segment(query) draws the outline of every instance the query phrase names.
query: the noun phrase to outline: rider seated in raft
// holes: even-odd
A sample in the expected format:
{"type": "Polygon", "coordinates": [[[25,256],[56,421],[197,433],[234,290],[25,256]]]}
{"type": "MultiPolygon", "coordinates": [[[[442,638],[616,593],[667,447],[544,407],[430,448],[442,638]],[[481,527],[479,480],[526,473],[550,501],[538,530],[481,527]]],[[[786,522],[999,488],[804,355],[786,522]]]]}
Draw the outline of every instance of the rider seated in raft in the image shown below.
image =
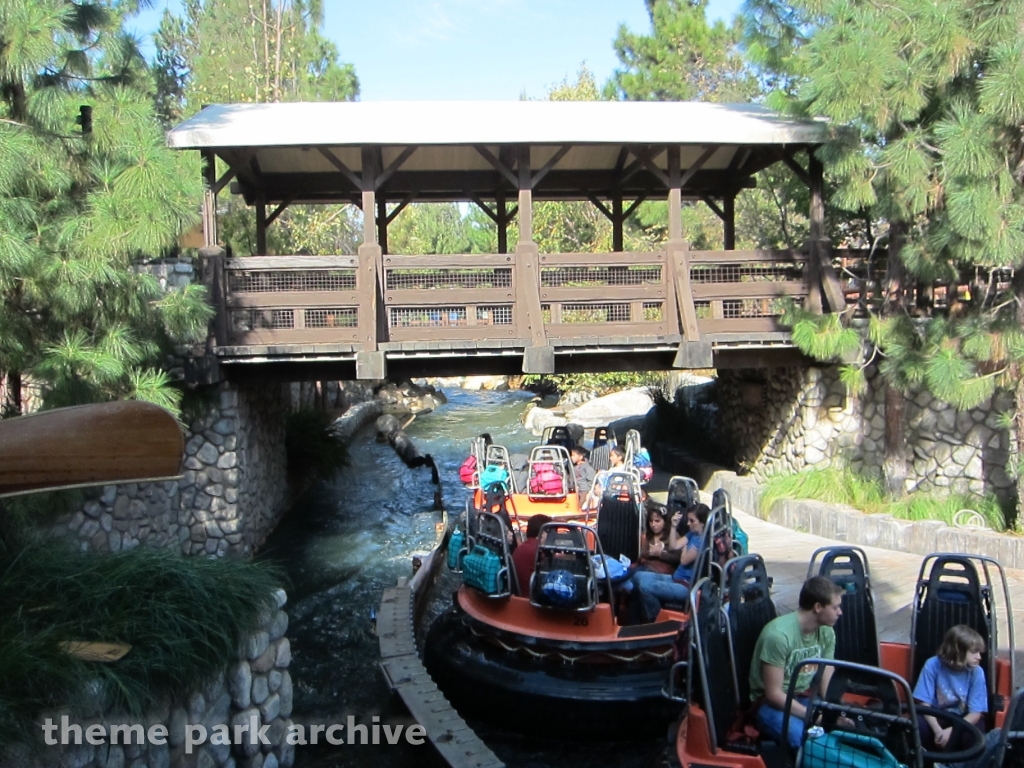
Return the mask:
{"type": "Polygon", "coordinates": [[[539,543],[539,534],[544,525],[552,521],[549,516],[542,514],[530,516],[527,524],[526,539],[522,544],[518,546],[512,556],[514,566],[519,584],[519,595],[525,597],[530,596],[530,581],[536,565],[536,560],[539,543]]]}
{"type": "Polygon", "coordinates": [[[612,473],[625,471],[625,450],[618,446],[614,446],[610,452],[610,468],[596,473],[592,486],[584,501],[583,506],[583,511],[597,511],[601,498],[608,485],[612,473]]]}
{"type": "MultiPolygon", "coordinates": [[[[833,628],[840,617],[843,589],[826,576],[815,576],[805,582],[799,594],[798,611],[775,618],[764,627],[755,645],[749,678],[752,707],[756,708],[756,720],[762,734],[780,740],[786,700],[786,689],[794,669],[799,662],[813,658],[834,659],[836,640],[833,628]]],[[[798,693],[790,705],[788,744],[798,749],[803,737],[804,718],[812,680],[817,670],[812,666],[804,666],[795,687],[798,693]]],[[[821,677],[821,692],[827,690],[833,669],[827,668],[821,677]]]]}
{"type": "Polygon", "coordinates": [[[679,530],[684,514],[678,511],[672,518],[668,542],[668,551],[679,551],[679,565],[671,575],[650,570],[638,570],[632,577],[634,595],[634,610],[640,612],[639,620],[643,623],[655,622],[663,604],[685,605],[693,578],[693,568],[698,557],[703,533],[710,511],[706,504],[697,504],[687,510],[686,519],[687,533],[682,537],[679,530]]]}

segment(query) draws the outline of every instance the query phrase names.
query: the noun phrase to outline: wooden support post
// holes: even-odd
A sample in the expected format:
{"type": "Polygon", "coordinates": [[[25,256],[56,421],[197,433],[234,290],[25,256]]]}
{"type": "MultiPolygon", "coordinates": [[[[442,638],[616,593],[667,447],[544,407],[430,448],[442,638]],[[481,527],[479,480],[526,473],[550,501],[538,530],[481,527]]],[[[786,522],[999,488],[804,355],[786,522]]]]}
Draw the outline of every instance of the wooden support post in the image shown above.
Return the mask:
{"type": "Polygon", "coordinates": [[[824,200],[823,177],[823,165],[809,149],[809,165],[808,169],[810,190],[809,231],[812,240],[820,240],[824,238],[824,200]]]}
{"type": "Polygon", "coordinates": [[[508,214],[504,190],[500,189],[496,191],[495,199],[497,219],[496,223],[497,229],[497,236],[498,254],[504,254],[508,253],[508,240],[507,236],[508,214]]]}
{"type": "Polygon", "coordinates": [[[518,336],[527,340],[528,345],[525,349],[522,368],[524,373],[554,373],[554,349],[548,345],[541,306],[540,293],[540,257],[538,247],[532,238],[532,180],[530,164],[530,146],[518,147],[519,219],[519,238],[515,258],[515,303],[518,314],[518,336]]]}
{"type": "Polygon", "coordinates": [[[533,242],[532,233],[532,179],[530,165],[530,147],[527,145],[518,147],[518,192],[519,244],[533,242]]]}
{"type": "Polygon", "coordinates": [[[217,246],[218,242],[216,211],[216,169],[215,152],[208,150],[201,150],[202,171],[204,182],[204,190],[202,206],[202,219],[204,248],[217,246]]]}
{"type": "Polygon", "coordinates": [[[810,281],[807,310],[814,312],[821,312],[825,311],[842,312],[846,307],[845,297],[838,277],[831,261],[831,247],[825,236],[824,227],[824,195],[823,164],[814,155],[813,150],[808,149],[809,158],[808,171],[810,194],[810,239],[808,251],[809,264],[808,277],[810,281]]]}
{"type": "Polygon", "coordinates": [[[735,250],[735,192],[727,191],[723,199],[723,232],[724,250],[735,250]]]}
{"type": "Polygon", "coordinates": [[[201,280],[207,291],[215,312],[212,328],[214,341],[217,346],[229,345],[227,306],[226,298],[227,288],[224,265],[225,257],[225,250],[218,246],[204,246],[199,252],[201,280]]]}
{"type": "Polygon", "coordinates": [[[382,254],[388,254],[388,241],[387,234],[388,222],[386,202],[385,196],[382,192],[378,197],[376,202],[377,208],[377,224],[378,242],[381,248],[382,254]]]}
{"type": "Polygon", "coordinates": [[[256,256],[267,256],[267,209],[265,195],[261,192],[258,197],[255,207],[256,223],[256,256]]]}
{"type": "Polygon", "coordinates": [[[623,252],[623,226],[624,222],[623,209],[623,200],[621,190],[615,190],[612,201],[613,252],[623,252]]]}
{"type": "Polygon", "coordinates": [[[680,148],[676,146],[670,146],[667,153],[668,165],[668,177],[669,181],[668,200],[669,241],[680,240],[683,238],[681,216],[681,189],[680,148]]]}

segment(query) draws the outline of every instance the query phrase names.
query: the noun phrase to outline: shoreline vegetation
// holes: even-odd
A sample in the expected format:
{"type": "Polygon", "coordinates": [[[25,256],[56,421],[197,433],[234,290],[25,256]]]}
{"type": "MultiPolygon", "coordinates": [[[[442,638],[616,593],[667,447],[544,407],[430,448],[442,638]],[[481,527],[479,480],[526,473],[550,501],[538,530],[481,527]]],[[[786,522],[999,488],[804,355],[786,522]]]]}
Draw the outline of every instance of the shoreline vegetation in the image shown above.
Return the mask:
{"type": "Polygon", "coordinates": [[[829,469],[804,470],[800,473],[776,475],[763,484],[758,515],[764,519],[776,503],[785,499],[806,499],[847,505],[868,514],[886,514],[898,519],[914,521],[937,520],[953,526],[956,514],[961,510],[972,510],[978,512],[992,531],[1016,533],[1016,522],[1010,509],[1005,509],[994,496],[979,497],[968,494],[939,495],[913,492],[899,499],[890,499],[886,495],[881,481],[859,475],[847,469],[829,469]]]}

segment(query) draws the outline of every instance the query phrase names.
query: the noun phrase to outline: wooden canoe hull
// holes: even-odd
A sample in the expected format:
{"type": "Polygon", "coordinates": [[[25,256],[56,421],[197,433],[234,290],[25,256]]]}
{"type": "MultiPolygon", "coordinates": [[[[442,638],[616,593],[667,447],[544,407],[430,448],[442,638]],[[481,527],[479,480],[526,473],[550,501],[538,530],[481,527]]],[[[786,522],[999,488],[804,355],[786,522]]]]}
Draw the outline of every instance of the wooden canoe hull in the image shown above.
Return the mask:
{"type": "Polygon", "coordinates": [[[137,401],[118,401],[51,410],[0,421],[0,496],[66,488],[166,479],[179,476],[184,446],[183,434],[173,414],[153,404],[137,401]]]}

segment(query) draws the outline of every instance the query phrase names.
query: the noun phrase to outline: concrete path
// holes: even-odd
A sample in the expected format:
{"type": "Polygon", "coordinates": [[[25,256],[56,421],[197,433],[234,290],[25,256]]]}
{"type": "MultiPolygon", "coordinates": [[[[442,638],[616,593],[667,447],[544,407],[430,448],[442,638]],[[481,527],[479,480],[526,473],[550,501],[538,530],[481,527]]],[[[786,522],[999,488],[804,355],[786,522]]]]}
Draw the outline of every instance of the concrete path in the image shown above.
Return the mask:
{"type": "MultiPolygon", "coordinates": [[[[773,595],[780,613],[796,610],[799,589],[806,577],[808,564],[813,552],[820,547],[850,544],[788,529],[734,509],[734,516],[749,536],[750,551],[762,554],[769,574],[774,580],[773,595]]],[[[862,547],[867,554],[876,609],[876,617],[880,641],[908,642],[911,623],[911,605],[922,559],[919,555],[871,547],[862,547]]],[[[1024,631],[1024,571],[1006,569],[1014,624],[1019,633],[1024,631]]],[[[1024,684],[1024,653],[1021,649],[1024,637],[1019,634],[1016,640],[1015,669],[1015,688],[1024,684]]],[[[1009,634],[1003,620],[998,629],[999,644],[1005,649],[1008,645],[1009,634]]],[[[710,501],[710,495],[701,494],[706,503],[710,501]]],[[[1001,593],[996,600],[1001,605],[1003,601],[1001,593]]]]}

